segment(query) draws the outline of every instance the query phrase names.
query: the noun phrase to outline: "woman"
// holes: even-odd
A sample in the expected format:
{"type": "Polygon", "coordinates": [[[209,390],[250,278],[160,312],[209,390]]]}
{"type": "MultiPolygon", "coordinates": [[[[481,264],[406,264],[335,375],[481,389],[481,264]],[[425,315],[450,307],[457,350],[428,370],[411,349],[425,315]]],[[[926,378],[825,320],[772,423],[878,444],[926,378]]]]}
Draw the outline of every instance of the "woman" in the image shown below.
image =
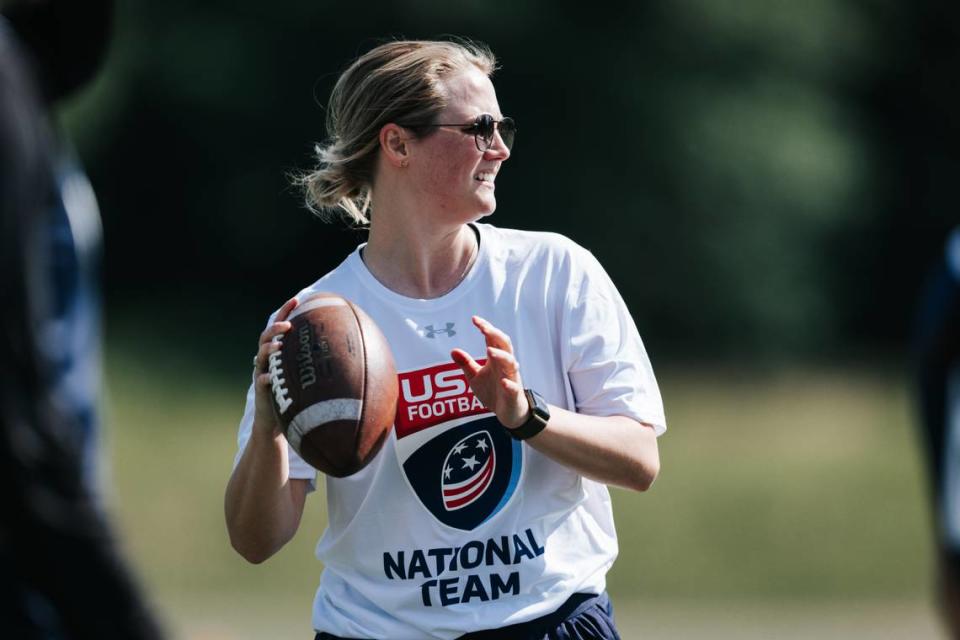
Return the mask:
{"type": "Polygon", "coordinates": [[[314,603],[313,622],[319,638],[412,638],[503,637],[616,638],[604,577],[618,551],[606,483],[646,491],[659,471],[656,436],[666,429],[659,392],[638,333],[616,289],[590,253],[559,235],[499,229],[476,221],[495,211],[495,177],[508,159],[516,127],[501,112],[490,77],[496,64],[491,52],[477,45],[446,42],[392,42],[378,47],[356,60],[341,76],[331,97],[328,113],[329,145],[319,150],[320,169],[305,179],[312,207],[323,212],[339,206],[355,223],[369,223],[369,240],[332,271],[282,306],[261,335],[255,374],[240,431],[240,451],[226,494],[226,517],[233,547],[252,563],[266,560],[294,535],[316,473],[287,447],[271,407],[266,363],[299,300],[319,291],[337,292],[358,304],[377,322],[393,348],[401,389],[394,434],[370,465],[352,477],[326,480],[329,524],[316,552],[325,567],[314,603]]]}

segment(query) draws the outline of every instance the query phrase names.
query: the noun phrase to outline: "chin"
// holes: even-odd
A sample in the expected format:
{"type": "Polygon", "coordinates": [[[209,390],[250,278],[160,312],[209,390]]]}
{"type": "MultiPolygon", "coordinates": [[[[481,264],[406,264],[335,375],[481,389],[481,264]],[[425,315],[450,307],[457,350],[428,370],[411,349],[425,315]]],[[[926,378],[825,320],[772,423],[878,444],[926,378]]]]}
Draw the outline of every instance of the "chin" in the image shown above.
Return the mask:
{"type": "Polygon", "coordinates": [[[475,218],[477,220],[490,216],[495,212],[496,208],[496,203],[491,206],[482,208],[476,215],[475,218]]]}
{"type": "Polygon", "coordinates": [[[471,213],[464,215],[462,219],[464,223],[468,223],[477,222],[486,217],[492,215],[493,211],[489,209],[485,209],[481,210],[475,210],[471,213]]]}
{"type": "Polygon", "coordinates": [[[493,214],[497,206],[496,198],[489,196],[462,201],[459,206],[455,208],[451,207],[448,212],[448,219],[456,219],[464,223],[475,222],[493,214]]]}
{"type": "Polygon", "coordinates": [[[492,197],[483,201],[478,208],[478,212],[481,217],[492,215],[496,209],[497,205],[496,199],[492,197]]]}

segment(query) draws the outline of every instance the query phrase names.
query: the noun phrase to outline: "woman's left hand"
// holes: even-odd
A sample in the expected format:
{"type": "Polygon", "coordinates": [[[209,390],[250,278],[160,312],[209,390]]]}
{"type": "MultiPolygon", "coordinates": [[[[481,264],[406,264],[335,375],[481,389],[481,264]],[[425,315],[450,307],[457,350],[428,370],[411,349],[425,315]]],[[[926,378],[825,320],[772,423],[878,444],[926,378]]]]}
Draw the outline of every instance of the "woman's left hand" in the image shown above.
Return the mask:
{"type": "Polygon", "coordinates": [[[462,369],[474,393],[486,407],[495,413],[499,421],[506,427],[512,429],[521,426],[527,419],[529,412],[529,405],[526,398],[519,370],[519,364],[514,356],[512,344],[509,336],[484,319],[473,315],[473,323],[484,336],[487,348],[487,361],[482,366],[466,352],[460,349],[454,349],[451,353],[452,358],[462,369]]]}
{"type": "MultiPolygon", "coordinates": [[[[526,442],[541,453],[591,479],[640,491],[647,490],[659,473],[659,458],[655,428],[624,415],[596,416],[581,414],[553,406],[548,428],[526,442]]],[[[509,336],[482,318],[474,316],[473,322],[484,336],[487,348],[487,362],[481,365],[463,350],[455,349],[451,354],[454,360],[462,369],[474,393],[487,408],[493,411],[500,422],[508,429],[517,428],[525,422],[530,410],[509,336]]]]}

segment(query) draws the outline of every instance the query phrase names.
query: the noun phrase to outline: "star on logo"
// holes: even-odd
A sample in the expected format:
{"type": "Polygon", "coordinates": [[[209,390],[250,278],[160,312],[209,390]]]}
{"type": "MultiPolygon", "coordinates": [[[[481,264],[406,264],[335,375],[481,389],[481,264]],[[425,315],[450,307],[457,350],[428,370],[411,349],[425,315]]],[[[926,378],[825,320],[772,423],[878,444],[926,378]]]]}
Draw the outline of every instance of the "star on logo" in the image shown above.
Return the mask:
{"type": "Polygon", "coordinates": [[[462,460],[464,464],[463,468],[468,468],[472,471],[474,467],[480,464],[477,460],[475,456],[470,456],[472,457],[466,458],[466,457],[462,460]]]}
{"type": "Polygon", "coordinates": [[[453,448],[452,452],[454,455],[458,455],[466,448],[466,444],[462,442],[460,443],[459,443],[453,448]]]}
{"type": "Polygon", "coordinates": [[[453,470],[450,466],[445,466],[444,470],[443,471],[444,475],[444,479],[449,479],[451,474],[453,470]]]}
{"type": "Polygon", "coordinates": [[[485,452],[488,447],[488,445],[486,441],[482,438],[477,441],[475,447],[485,452]]]}

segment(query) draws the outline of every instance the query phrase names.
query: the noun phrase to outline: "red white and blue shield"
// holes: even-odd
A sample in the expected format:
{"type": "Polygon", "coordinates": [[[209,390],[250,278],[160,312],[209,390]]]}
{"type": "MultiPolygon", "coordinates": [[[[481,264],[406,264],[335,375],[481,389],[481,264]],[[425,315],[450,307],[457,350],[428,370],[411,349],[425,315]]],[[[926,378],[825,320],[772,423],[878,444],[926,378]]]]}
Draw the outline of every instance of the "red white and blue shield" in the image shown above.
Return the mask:
{"type": "Polygon", "coordinates": [[[449,452],[444,462],[441,482],[444,508],[448,511],[453,511],[467,507],[483,497],[486,491],[491,485],[496,467],[496,456],[492,438],[488,431],[482,430],[460,440],[449,452]]]}
{"type": "Polygon", "coordinates": [[[448,526],[463,530],[472,530],[501,511],[515,493],[522,469],[523,450],[519,442],[513,440],[490,412],[475,398],[457,365],[451,363],[399,374],[401,390],[396,423],[396,451],[407,481],[421,502],[433,516],[448,526]]]}

